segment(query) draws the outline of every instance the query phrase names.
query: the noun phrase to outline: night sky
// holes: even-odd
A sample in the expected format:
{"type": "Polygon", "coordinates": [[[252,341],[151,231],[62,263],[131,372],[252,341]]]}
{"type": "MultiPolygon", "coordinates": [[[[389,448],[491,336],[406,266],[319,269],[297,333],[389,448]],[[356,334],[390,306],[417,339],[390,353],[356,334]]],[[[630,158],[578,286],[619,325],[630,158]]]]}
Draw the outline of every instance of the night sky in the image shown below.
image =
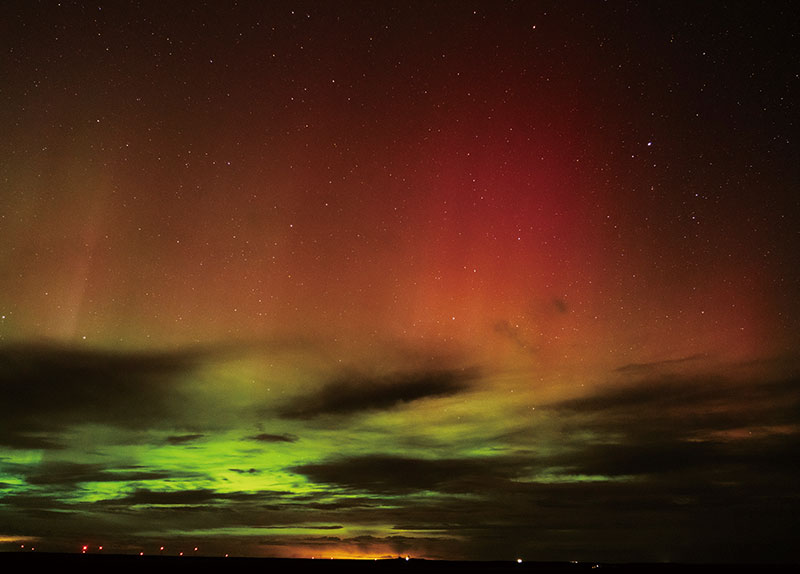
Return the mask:
{"type": "Polygon", "coordinates": [[[790,2],[497,2],[107,2],[3,1],[0,9],[0,550],[21,549],[150,553],[267,556],[630,561],[795,561],[800,511],[800,159],[797,148],[800,48],[796,7],[790,2]]]}

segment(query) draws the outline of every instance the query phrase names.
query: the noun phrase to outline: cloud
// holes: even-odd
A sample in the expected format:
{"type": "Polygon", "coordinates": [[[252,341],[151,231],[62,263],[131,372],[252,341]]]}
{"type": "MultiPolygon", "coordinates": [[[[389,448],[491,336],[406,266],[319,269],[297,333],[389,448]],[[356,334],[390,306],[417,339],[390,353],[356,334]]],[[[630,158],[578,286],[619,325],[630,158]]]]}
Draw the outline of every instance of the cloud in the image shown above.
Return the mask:
{"type": "Polygon", "coordinates": [[[295,524],[277,524],[273,525],[266,525],[258,527],[265,530],[274,529],[297,528],[312,530],[338,530],[344,527],[341,525],[332,525],[310,524],[295,525],[295,524]]]}
{"type": "Polygon", "coordinates": [[[295,442],[299,439],[295,436],[290,434],[276,434],[262,433],[257,435],[247,436],[248,440],[271,443],[278,442],[295,442]]]}
{"type": "Polygon", "coordinates": [[[60,485],[74,485],[79,483],[96,482],[122,482],[165,479],[171,477],[167,473],[142,470],[137,467],[132,467],[117,469],[111,469],[99,464],[79,463],[64,461],[52,461],[25,468],[23,472],[26,482],[31,485],[41,486],[60,485]]]}
{"type": "Polygon", "coordinates": [[[470,382],[476,375],[473,370],[458,369],[454,370],[428,371],[405,373],[395,373],[390,375],[375,377],[354,374],[333,380],[311,395],[297,398],[279,411],[283,418],[308,419],[323,415],[349,415],[367,411],[391,409],[399,405],[427,398],[451,396],[470,389],[470,382]]]}
{"type": "Polygon", "coordinates": [[[796,473],[794,460],[788,454],[800,449],[800,435],[795,434],[760,438],[733,442],[684,440],[681,436],[664,436],[661,441],[641,440],[634,436],[624,437],[617,442],[587,446],[578,453],[550,458],[550,463],[570,465],[569,470],[577,474],[615,476],[638,476],[647,475],[656,480],[666,480],[676,484],[695,480],[701,476],[753,481],[755,473],[775,476],[784,473],[796,473]]]}
{"type": "Polygon", "coordinates": [[[51,435],[73,424],[97,423],[135,429],[162,425],[174,415],[176,406],[181,404],[178,381],[194,371],[210,357],[207,351],[195,350],[155,353],[128,353],[58,346],[53,344],[18,344],[0,347],[0,391],[7,399],[0,402],[0,445],[10,448],[60,448],[61,443],[51,435]]]}
{"type": "Polygon", "coordinates": [[[429,459],[374,454],[362,456],[347,457],[297,466],[289,470],[305,476],[313,482],[334,485],[346,489],[387,494],[398,494],[423,491],[456,492],[475,492],[504,485],[511,479],[521,476],[526,472],[530,461],[512,457],[485,457],[442,459],[429,459]]]}
{"type": "Polygon", "coordinates": [[[800,425],[800,379],[793,377],[775,380],[767,378],[750,378],[739,380],[723,375],[704,374],[700,375],[660,375],[645,377],[620,385],[609,385],[598,389],[592,394],[551,404],[545,407],[562,415],[594,420],[592,424],[608,431],[623,432],[632,436],[653,433],[690,438],[701,438],[700,434],[753,426],[800,425]]]}
{"type": "Polygon", "coordinates": [[[0,423],[0,446],[8,448],[28,450],[59,450],[65,448],[64,444],[56,438],[49,436],[49,433],[29,432],[19,429],[11,429],[0,423]]]}
{"type": "Polygon", "coordinates": [[[663,374],[663,369],[695,360],[691,357],[684,360],[625,367],[624,373],[637,375],[624,383],[597,387],[590,395],[557,402],[544,407],[560,423],[564,438],[561,450],[548,457],[547,464],[574,475],[630,476],[677,485],[714,479],[720,483],[761,482],[767,475],[776,489],[796,479],[793,453],[800,449],[800,379],[793,375],[774,377],[769,373],[754,374],[747,369],[726,369],[725,374],[663,374]]]}
{"type": "Polygon", "coordinates": [[[694,364],[704,359],[709,358],[704,354],[695,354],[690,356],[667,360],[643,363],[630,363],[617,368],[615,372],[636,375],[642,375],[660,372],[667,368],[694,364]]]}
{"type": "Polygon", "coordinates": [[[566,314],[569,310],[569,306],[565,300],[561,298],[555,297],[552,302],[554,307],[558,313],[562,314],[566,314]]]}
{"type": "Polygon", "coordinates": [[[191,489],[171,491],[154,491],[146,489],[138,489],[122,499],[115,499],[114,502],[130,505],[191,505],[204,504],[215,501],[220,498],[220,494],[211,489],[191,489]]]}
{"type": "Polygon", "coordinates": [[[527,353],[532,353],[534,350],[533,345],[526,338],[523,334],[523,330],[517,325],[513,325],[507,320],[499,320],[494,325],[494,332],[511,341],[521,350],[527,353]]]}
{"type": "Polygon", "coordinates": [[[622,411],[637,411],[644,408],[654,411],[664,412],[665,409],[688,406],[694,407],[728,395],[721,387],[726,382],[718,377],[705,376],[701,378],[686,378],[668,377],[640,380],[632,384],[605,387],[589,395],[563,401],[549,407],[557,410],[586,413],[605,414],[622,411]]]}
{"type": "Polygon", "coordinates": [[[125,496],[104,501],[113,507],[142,505],[147,506],[220,506],[231,504],[238,505],[239,511],[243,512],[254,503],[256,504],[256,512],[260,512],[262,521],[264,517],[265,503],[282,499],[291,493],[284,491],[266,490],[253,492],[229,491],[219,491],[208,488],[165,490],[156,490],[139,487],[125,496]]]}
{"type": "Polygon", "coordinates": [[[188,434],[186,435],[180,435],[170,436],[166,437],[166,443],[173,445],[179,445],[194,442],[205,437],[205,435],[201,434],[188,434]]]}

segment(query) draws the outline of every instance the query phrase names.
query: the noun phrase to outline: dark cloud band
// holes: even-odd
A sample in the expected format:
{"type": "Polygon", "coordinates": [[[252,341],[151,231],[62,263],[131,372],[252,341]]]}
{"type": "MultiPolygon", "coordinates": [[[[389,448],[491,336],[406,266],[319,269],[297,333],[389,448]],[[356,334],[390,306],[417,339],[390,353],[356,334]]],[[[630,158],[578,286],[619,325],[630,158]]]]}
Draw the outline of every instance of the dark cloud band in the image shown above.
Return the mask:
{"type": "Polygon", "coordinates": [[[450,396],[464,392],[470,388],[471,381],[477,374],[471,370],[445,370],[441,371],[403,373],[377,377],[371,377],[355,374],[333,380],[311,395],[296,398],[280,411],[281,417],[297,419],[306,419],[324,415],[349,415],[366,411],[390,409],[399,405],[427,398],[450,396]]]}

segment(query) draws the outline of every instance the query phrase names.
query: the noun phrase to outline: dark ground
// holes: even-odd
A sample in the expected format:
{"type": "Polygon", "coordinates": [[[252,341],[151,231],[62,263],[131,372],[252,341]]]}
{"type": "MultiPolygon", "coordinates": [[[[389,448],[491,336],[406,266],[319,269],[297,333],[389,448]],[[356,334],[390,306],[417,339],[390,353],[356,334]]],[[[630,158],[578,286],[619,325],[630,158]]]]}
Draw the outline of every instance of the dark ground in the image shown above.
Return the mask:
{"type": "Polygon", "coordinates": [[[798,565],[760,565],[684,564],[613,564],[526,562],[519,564],[515,562],[472,562],[405,560],[400,559],[371,561],[349,560],[307,560],[250,558],[184,557],[29,553],[0,553],[0,572],[19,573],[60,572],[104,572],[112,574],[135,571],[150,574],[165,572],[220,572],[229,573],[320,572],[387,573],[410,574],[418,572],[434,574],[438,572],[448,574],[456,572],[493,573],[516,572],[552,574],[562,573],[605,572],[620,574],[640,573],[672,574],[718,572],[740,573],[751,572],[800,572],[798,565]]]}

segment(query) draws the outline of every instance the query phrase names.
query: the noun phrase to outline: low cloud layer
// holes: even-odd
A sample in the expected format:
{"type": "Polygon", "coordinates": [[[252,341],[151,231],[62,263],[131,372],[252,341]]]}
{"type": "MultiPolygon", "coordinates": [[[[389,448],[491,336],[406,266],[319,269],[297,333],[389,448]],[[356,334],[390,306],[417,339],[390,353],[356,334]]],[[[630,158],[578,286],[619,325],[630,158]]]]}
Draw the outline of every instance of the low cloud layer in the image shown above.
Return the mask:
{"type": "MultiPolygon", "coordinates": [[[[265,371],[259,362],[243,375],[238,364],[228,371],[213,363],[213,352],[129,354],[32,346],[0,349],[0,384],[14,400],[0,405],[0,531],[18,537],[51,531],[50,544],[79,535],[140,546],[191,540],[214,549],[276,555],[348,549],[356,554],[424,553],[432,557],[482,558],[496,556],[499,548],[514,555],[601,560],[619,557],[652,561],[655,552],[674,561],[698,556],[697,539],[720,555],[737,560],[793,547],[786,534],[796,530],[798,512],[796,454],[800,449],[800,380],[795,369],[784,364],[710,366],[699,357],[628,366],[609,372],[604,383],[583,388],[580,395],[528,405],[533,393],[506,392],[503,384],[471,368],[426,369],[414,361],[383,376],[343,375],[321,360],[291,381],[250,376],[265,371]],[[222,425],[215,418],[220,411],[242,413],[241,421],[227,415],[222,425]],[[221,376],[214,393],[196,389],[221,376]],[[330,531],[334,536],[316,536],[313,530],[330,531]]],[[[530,374],[523,374],[513,388],[523,390],[530,374]]]]}
{"type": "Polygon", "coordinates": [[[366,456],[342,458],[294,467],[293,471],[306,476],[314,482],[328,484],[352,490],[388,494],[429,491],[470,493],[504,485],[509,480],[523,475],[531,462],[523,459],[503,457],[480,457],[456,459],[426,459],[375,454],[366,456]]]}

